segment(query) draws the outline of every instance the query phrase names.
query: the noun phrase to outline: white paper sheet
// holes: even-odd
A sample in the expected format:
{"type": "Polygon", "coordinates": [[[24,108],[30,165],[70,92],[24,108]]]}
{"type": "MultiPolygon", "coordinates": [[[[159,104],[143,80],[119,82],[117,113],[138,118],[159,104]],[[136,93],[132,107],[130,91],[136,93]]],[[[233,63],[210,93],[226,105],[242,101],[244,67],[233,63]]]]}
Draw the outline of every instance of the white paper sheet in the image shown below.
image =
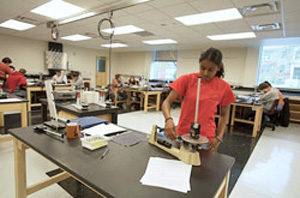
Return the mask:
{"type": "Polygon", "coordinates": [[[192,165],[184,164],[186,163],[176,160],[172,160],[155,157],[150,157],[144,176],[141,178],[140,182],[144,185],[160,187],[172,190],[181,192],[186,193],[191,190],[190,184],[190,180],[192,165]]]}
{"type": "Polygon", "coordinates": [[[82,131],[84,133],[90,135],[99,135],[103,136],[108,134],[120,132],[125,131],[127,130],[123,128],[113,124],[100,124],[93,127],[89,128],[88,128],[82,131]]]}

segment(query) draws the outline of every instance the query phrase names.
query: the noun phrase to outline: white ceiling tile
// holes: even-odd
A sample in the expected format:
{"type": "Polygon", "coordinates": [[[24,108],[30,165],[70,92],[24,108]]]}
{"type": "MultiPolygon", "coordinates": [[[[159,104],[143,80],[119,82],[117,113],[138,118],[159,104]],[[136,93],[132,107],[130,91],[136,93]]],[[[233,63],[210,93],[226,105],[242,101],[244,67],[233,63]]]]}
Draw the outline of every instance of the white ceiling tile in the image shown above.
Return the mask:
{"type": "Polygon", "coordinates": [[[152,0],[154,1],[150,1],[148,4],[156,8],[158,8],[172,5],[179,4],[184,2],[184,0],[152,0]]]}
{"type": "MultiPolygon", "coordinates": [[[[273,31],[257,32],[257,38],[249,40],[225,41],[214,42],[206,38],[207,35],[240,32],[244,30],[250,31],[250,25],[264,24],[277,22],[281,22],[281,13],[272,14],[249,17],[239,20],[217,23],[189,26],[185,26],[174,19],[175,16],[179,16],[223,9],[270,2],[275,0],[154,0],[138,5],[134,5],[140,0],[90,0],[86,1],[78,0],[64,0],[76,5],[102,14],[91,18],[66,24],[58,25],[60,36],[63,36],[77,33],[84,34],[88,33],[96,36],[93,39],[80,42],[74,42],[59,40],[57,41],[75,46],[97,49],[102,49],[99,44],[107,42],[98,37],[97,24],[101,19],[110,17],[108,11],[123,7],[127,7],[113,11],[112,20],[116,26],[126,25],[130,24],[135,25],[153,34],[152,36],[142,36],[135,34],[114,36],[113,38],[127,43],[130,47],[123,49],[114,49],[114,51],[149,50],[156,48],[165,49],[175,47],[179,49],[198,48],[201,46],[237,47],[259,45],[262,39],[282,37],[282,30],[278,31],[273,31]],[[171,38],[178,41],[178,44],[173,46],[149,46],[142,43],[141,40],[149,40],[159,38],[171,38]]],[[[51,41],[50,36],[51,29],[47,28],[46,25],[51,19],[31,13],[30,10],[49,1],[47,0],[41,0],[37,1],[33,0],[1,0],[0,15],[0,22],[19,16],[25,17],[37,21],[38,26],[34,28],[24,31],[18,31],[0,28],[0,34],[4,34],[32,39],[51,41]]],[[[300,0],[283,0],[284,15],[285,19],[287,36],[300,37],[300,0]]],[[[109,24],[103,24],[102,29],[109,24]]]]}
{"type": "Polygon", "coordinates": [[[210,35],[221,34],[223,33],[221,29],[219,28],[214,24],[201,24],[203,25],[192,26],[190,27],[194,30],[204,36],[210,35]]]}
{"type": "Polygon", "coordinates": [[[147,21],[157,21],[166,20],[170,18],[170,17],[163,13],[156,10],[153,10],[149,11],[143,13],[139,13],[135,15],[147,21]]]}
{"type": "Polygon", "coordinates": [[[282,38],[283,36],[282,30],[276,30],[274,31],[266,31],[256,32],[256,35],[258,39],[271,38],[282,38]]]}
{"type": "Polygon", "coordinates": [[[147,4],[140,4],[142,5],[138,5],[126,8],[123,10],[125,11],[132,14],[140,13],[152,10],[155,8],[147,4]]]}
{"type": "Polygon", "coordinates": [[[200,12],[207,12],[219,10],[224,9],[232,8],[234,7],[233,3],[229,0],[204,0],[198,1],[200,0],[197,0],[189,2],[192,6],[200,12]]]}
{"type": "Polygon", "coordinates": [[[168,16],[175,17],[186,15],[194,14],[198,13],[196,9],[193,6],[186,3],[184,4],[178,4],[162,7],[158,8],[158,10],[168,15],[168,16]]]}
{"type": "Polygon", "coordinates": [[[276,13],[278,14],[265,15],[249,17],[245,18],[245,20],[249,25],[249,26],[253,25],[264,24],[272,23],[281,22],[281,15],[280,13],[276,13]]]}
{"type": "Polygon", "coordinates": [[[252,31],[251,27],[243,20],[235,20],[233,21],[229,21],[220,23],[216,23],[216,26],[220,28],[223,32],[225,34],[230,33],[247,32],[252,31]]]}

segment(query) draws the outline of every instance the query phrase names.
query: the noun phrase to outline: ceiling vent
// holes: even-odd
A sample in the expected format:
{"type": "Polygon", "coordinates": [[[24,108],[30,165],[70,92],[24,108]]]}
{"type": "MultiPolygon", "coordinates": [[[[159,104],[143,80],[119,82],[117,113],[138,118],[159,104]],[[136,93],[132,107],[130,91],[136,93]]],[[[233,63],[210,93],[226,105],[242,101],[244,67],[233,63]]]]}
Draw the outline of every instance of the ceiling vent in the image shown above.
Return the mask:
{"type": "Polygon", "coordinates": [[[27,17],[21,16],[17,16],[15,19],[19,21],[32,24],[37,25],[39,25],[40,22],[38,20],[29,18],[27,17]]]}
{"type": "Polygon", "coordinates": [[[253,31],[266,31],[275,30],[279,30],[281,27],[280,23],[270,23],[272,24],[268,24],[252,25],[251,27],[253,31]]]}
{"type": "Polygon", "coordinates": [[[247,6],[240,8],[239,9],[241,13],[244,17],[251,16],[262,15],[266,14],[270,14],[278,12],[278,4],[275,0],[274,2],[272,2],[260,4],[255,5],[247,6]]]}

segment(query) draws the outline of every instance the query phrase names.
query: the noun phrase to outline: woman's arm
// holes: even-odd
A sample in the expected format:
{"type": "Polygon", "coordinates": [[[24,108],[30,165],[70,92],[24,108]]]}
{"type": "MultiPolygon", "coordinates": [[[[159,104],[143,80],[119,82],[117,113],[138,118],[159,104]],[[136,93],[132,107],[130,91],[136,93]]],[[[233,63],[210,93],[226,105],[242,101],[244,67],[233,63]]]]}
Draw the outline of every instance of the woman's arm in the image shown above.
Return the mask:
{"type": "Polygon", "coordinates": [[[171,116],[171,112],[170,110],[171,108],[171,104],[178,98],[178,93],[173,90],[172,89],[168,96],[164,101],[162,105],[162,109],[165,120],[165,125],[164,132],[167,137],[173,140],[177,139],[176,138],[176,136],[175,125],[173,119],[171,116]]]}
{"type": "Polygon", "coordinates": [[[229,114],[230,106],[230,104],[225,106],[220,106],[220,114],[218,122],[218,132],[217,137],[211,140],[209,144],[210,144],[210,150],[215,152],[216,151],[218,146],[223,139],[223,138],[225,131],[226,126],[229,114]]]}

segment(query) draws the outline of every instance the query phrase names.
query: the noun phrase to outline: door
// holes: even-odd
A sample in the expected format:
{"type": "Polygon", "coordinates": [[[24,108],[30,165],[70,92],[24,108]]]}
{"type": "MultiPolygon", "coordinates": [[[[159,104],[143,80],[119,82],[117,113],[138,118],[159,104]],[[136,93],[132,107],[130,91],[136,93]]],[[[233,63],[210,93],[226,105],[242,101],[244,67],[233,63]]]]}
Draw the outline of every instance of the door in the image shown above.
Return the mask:
{"type": "Polygon", "coordinates": [[[108,85],[108,69],[107,58],[102,56],[97,56],[96,59],[96,85],[104,86],[108,85]]]}

